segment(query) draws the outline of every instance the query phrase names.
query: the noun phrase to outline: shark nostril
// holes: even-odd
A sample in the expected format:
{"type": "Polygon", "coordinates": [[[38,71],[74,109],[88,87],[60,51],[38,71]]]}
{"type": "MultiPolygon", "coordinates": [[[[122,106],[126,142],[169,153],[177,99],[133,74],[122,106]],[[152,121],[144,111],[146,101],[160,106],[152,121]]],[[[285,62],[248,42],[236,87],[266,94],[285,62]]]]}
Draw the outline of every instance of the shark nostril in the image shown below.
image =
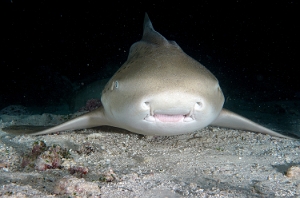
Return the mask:
{"type": "Polygon", "coordinates": [[[200,107],[202,107],[202,102],[196,102],[196,104],[200,107]]]}
{"type": "Polygon", "coordinates": [[[201,102],[196,102],[195,109],[196,110],[201,110],[203,107],[203,103],[201,102]]]}
{"type": "Polygon", "coordinates": [[[141,105],[144,110],[149,110],[150,108],[150,102],[143,102],[142,105],[141,105]]]}

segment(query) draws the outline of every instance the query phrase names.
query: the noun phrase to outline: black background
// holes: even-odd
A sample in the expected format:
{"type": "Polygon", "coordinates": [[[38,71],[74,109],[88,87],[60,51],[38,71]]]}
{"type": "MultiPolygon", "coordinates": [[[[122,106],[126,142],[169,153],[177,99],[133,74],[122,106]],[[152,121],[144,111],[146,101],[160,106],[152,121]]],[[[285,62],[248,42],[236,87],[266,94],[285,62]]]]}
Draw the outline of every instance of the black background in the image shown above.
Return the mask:
{"type": "Polygon", "coordinates": [[[198,1],[194,3],[186,1],[179,3],[172,1],[162,1],[147,3],[143,1],[15,1],[1,1],[0,9],[1,17],[0,58],[1,74],[0,109],[9,105],[20,104],[26,106],[38,106],[58,104],[70,99],[74,90],[98,79],[110,78],[126,59],[130,46],[135,42],[141,39],[144,13],[148,13],[155,29],[170,40],[175,40],[185,52],[206,66],[219,80],[225,96],[236,97],[246,100],[260,101],[300,99],[298,51],[299,19],[299,7],[297,1],[272,1],[263,3],[248,1],[228,1],[221,3],[214,1],[198,1]]]}

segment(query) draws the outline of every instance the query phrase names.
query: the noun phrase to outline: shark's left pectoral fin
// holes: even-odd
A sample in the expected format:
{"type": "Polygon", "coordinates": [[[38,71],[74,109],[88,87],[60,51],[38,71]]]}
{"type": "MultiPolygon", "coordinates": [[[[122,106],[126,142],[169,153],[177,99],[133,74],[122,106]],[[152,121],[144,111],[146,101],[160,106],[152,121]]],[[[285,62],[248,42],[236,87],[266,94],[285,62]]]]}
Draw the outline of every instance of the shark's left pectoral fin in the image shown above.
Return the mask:
{"type": "Polygon", "coordinates": [[[245,130],[267,134],[274,136],[292,139],[298,139],[292,137],[286,136],[266,128],[244,117],[223,108],[220,114],[219,115],[210,125],[228,128],[238,129],[245,130]]]}

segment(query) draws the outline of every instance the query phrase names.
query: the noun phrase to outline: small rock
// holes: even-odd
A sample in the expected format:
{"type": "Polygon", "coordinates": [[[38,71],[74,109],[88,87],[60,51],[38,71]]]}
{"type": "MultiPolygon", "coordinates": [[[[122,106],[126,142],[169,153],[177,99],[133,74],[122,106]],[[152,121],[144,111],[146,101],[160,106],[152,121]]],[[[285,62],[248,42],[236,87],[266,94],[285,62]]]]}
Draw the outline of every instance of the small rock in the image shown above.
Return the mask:
{"type": "Polygon", "coordinates": [[[286,176],[290,178],[295,178],[300,179],[300,167],[294,166],[290,167],[287,171],[286,176]]]}
{"type": "Polygon", "coordinates": [[[64,194],[75,196],[84,197],[96,197],[100,196],[100,188],[99,188],[97,183],[89,182],[85,181],[83,178],[79,179],[75,177],[67,176],[66,176],[59,180],[59,181],[54,188],[54,193],[57,194],[63,195],[64,194]]]}

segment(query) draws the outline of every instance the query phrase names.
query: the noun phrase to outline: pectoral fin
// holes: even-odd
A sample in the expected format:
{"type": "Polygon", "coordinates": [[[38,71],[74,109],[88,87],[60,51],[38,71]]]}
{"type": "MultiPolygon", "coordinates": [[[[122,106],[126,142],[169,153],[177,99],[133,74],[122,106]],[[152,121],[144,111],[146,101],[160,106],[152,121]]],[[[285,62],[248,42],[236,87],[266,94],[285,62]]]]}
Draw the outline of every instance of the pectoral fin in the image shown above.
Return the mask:
{"type": "Polygon", "coordinates": [[[101,107],[89,113],[88,113],[75,118],[68,121],[59,125],[53,127],[35,126],[12,126],[5,128],[1,129],[4,131],[9,133],[21,135],[22,134],[39,135],[53,133],[66,130],[72,130],[79,129],[96,127],[97,126],[108,125],[109,123],[104,115],[103,111],[103,107],[101,107]]]}
{"type": "Polygon", "coordinates": [[[267,134],[274,136],[286,138],[291,139],[299,139],[299,137],[297,138],[286,136],[266,128],[244,117],[223,108],[221,112],[217,118],[209,125],[229,128],[245,130],[262,133],[267,134]]]}

